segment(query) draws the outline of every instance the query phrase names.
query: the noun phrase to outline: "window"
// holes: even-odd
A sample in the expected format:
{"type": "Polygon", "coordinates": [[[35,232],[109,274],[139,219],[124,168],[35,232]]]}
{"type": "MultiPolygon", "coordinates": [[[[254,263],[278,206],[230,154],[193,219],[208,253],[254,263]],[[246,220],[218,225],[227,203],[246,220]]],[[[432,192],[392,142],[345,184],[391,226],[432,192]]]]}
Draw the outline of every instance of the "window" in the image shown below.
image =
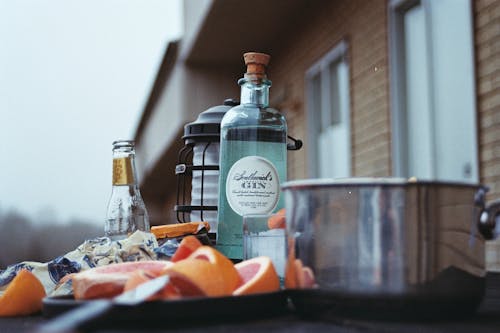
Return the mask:
{"type": "Polygon", "coordinates": [[[469,0],[390,0],[390,18],[391,100],[393,147],[393,168],[395,176],[409,177],[414,176],[420,179],[451,181],[478,182],[477,144],[473,49],[473,37],[471,11],[471,4],[469,0]]]}
{"type": "Polygon", "coordinates": [[[309,167],[311,177],[326,178],[348,177],[351,173],[350,127],[349,96],[349,70],[346,58],[347,44],[343,41],[310,68],[306,73],[308,130],[310,146],[309,167]]]}

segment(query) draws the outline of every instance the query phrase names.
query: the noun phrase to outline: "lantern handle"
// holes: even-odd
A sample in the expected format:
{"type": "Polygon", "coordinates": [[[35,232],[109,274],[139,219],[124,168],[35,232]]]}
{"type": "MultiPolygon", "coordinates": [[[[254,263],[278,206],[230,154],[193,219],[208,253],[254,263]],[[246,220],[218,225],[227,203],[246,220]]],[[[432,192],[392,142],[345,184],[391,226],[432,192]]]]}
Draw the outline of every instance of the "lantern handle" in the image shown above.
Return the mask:
{"type": "Polygon", "coordinates": [[[294,142],[292,143],[288,143],[287,146],[287,150],[299,150],[302,148],[303,144],[302,140],[293,138],[292,136],[288,135],[287,134],[288,139],[292,140],[294,142]]]}

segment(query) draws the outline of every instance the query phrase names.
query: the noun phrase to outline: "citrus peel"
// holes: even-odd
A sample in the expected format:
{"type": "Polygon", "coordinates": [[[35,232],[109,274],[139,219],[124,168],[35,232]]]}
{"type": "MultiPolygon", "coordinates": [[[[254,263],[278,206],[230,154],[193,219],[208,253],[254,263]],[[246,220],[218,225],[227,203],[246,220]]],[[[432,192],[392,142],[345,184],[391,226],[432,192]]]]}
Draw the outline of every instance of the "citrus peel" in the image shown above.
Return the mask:
{"type": "Polygon", "coordinates": [[[170,238],[177,237],[190,234],[194,234],[198,233],[201,229],[205,228],[207,231],[210,230],[210,226],[208,222],[203,221],[201,222],[191,222],[170,224],[166,225],[152,226],[151,229],[151,233],[153,233],[157,239],[165,238],[170,237],[170,238]]]}
{"type": "Polygon", "coordinates": [[[190,235],[183,238],[174,254],[171,258],[171,262],[176,262],[187,258],[192,253],[197,249],[202,246],[202,244],[195,236],[191,235],[190,235]]]}
{"type": "Polygon", "coordinates": [[[284,229],[286,226],[286,215],[285,208],[282,208],[274,214],[269,217],[267,222],[269,230],[270,229],[284,229]]]}
{"type": "Polygon", "coordinates": [[[242,295],[277,291],[280,287],[279,277],[270,258],[268,257],[262,256],[260,257],[252,258],[236,264],[235,267],[242,279],[242,284],[237,289],[233,291],[233,295],[242,295]]]}
{"type": "Polygon", "coordinates": [[[150,261],[127,262],[112,264],[91,269],[74,274],[71,278],[72,282],[73,291],[75,299],[85,299],[110,298],[118,295],[124,291],[124,287],[131,275],[138,271],[142,270],[153,276],[159,276],[164,269],[173,265],[170,261],[156,261],[148,260],[150,261]]]}
{"type": "Polygon", "coordinates": [[[222,275],[217,266],[205,260],[189,258],[176,263],[164,271],[170,278],[171,283],[174,285],[182,296],[223,296],[228,294],[222,275]]]}
{"type": "Polygon", "coordinates": [[[222,283],[224,286],[224,294],[230,295],[240,284],[242,281],[240,276],[237,271],[234,264],[224,255],[220,252],[214,248],[209,246],[201,246],[192,253],[187,259],[196,259],[205,260],[216,266],[221,276],[222,283]]]}
{"type": "MultiPolygon", "coordinates": [[[[132,290],[136,288],[140,285],[153,279],[159,276],[143,270],[138,270],[131,274],[125,284],[124,288],[124,292],[132,290]]],[[[152,296],[147,299],[149,301],[163,299],[176,299],[181,297],[178,291],[171,283],[167,283],[161,290],[152,296]]]]}
{"type": "Polygon", "coordinates": [[[35,275],[26,269],[21,269],[11,282],[3,294],[0,298],[0,316],[18,316],[29,315],[40,311],[42,307],[42,300],[46,295],[43,285],[35,275]]]}
{"type": "Polygon", "coordinates": [[[289,289],[300,288],[298,289],[312,288],[317,287],[313,270],[309,267],[304,265],[300,259],[294,259],[293,257],[289,257],[286,268],[285,287],[289,289]]]}

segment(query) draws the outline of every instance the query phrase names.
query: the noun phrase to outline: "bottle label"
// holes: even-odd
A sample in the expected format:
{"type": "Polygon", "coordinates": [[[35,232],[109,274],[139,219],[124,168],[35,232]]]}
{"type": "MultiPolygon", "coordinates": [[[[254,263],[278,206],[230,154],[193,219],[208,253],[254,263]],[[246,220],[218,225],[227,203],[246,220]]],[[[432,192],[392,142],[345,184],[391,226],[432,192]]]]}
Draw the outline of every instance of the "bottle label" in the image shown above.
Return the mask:
{"type": "Polygon", "coordinates": [[[120,158],[113,158],[113,185],[132,185],[135,183],[132,166],[132,162],[130,157],[124,157],[120,158]]]}
{"type": "Polygon", "coordinates": [[[226,197],[231,208],[238,214],[242,216],[246,214],[264,214],[271,213],[275,208],[278,203],[280,192],[280,185],[278,173],[273,164],[268,160],[260,156],[247,156],[236,161],[230,169],[228,173],[226,184],[226,197]]]}

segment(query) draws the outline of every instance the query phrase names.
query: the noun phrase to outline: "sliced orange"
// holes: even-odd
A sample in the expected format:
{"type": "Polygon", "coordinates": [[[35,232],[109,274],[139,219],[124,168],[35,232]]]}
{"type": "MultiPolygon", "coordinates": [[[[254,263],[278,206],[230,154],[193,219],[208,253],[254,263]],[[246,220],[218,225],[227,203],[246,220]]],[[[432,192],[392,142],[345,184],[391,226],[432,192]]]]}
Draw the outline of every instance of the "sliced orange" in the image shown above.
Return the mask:
{"type": "Polygon", "coordinates": [[[155,278],[156,276],[149,273],[143,270],[138,270],[132,273],[131,273],[124,286],[124,292],[137,288],[140,285],[155,278]]]}
{"type": "Polygon", "coordinates": [[[163,271],[164,268],[171,265],[171,263],[167,261],[157,260],[146,260],[144,261],[139,261],[115,263],[109,264],[110,265],[96,267],[76,274],[84,274],[87,272],[91,271],[99,273],[130,273],[140,269],[146,271],[158,274],[163,271]]]}
{"type": "Polygon", "coordinates": [[[249,294],[271,292],[279,290],[280,286],[278,275],[270,258],[268,257],[262,256],[260,257],[252,258],[236,264],[235,267],[241,277],[243,282],[233,293],[233,295],[244,295],[249,294]]]}
{"type": "Polygon", "coordinates": [[[295,267],[294,272],[296,277],[297,285],[298,288],[303,288],[304,284],[305,284],[304,280],[303,269],[304,267],[301,260],[299,259],[295,259],[295,260],[293,263],[295,267]]]}
{"type": "Polygon", "coordinates": [[[230,295],[242,282],[241,278],[236,269],[233,263],[224,255],[220,252],[214,248],[209,246],[201,246],[192,253],[187,259],[198,259],[205,260],[216,266],[221,275],[223,287],[224,287],[224,294],[230,295]]]}
{"type": "Polygon", "coordinates": [[[298,284],[298,279],[296,271],[295,258],[295,240],[292,238],[288,238],[288,250],[287,261],[285,269],[285,287],[288,289],[292,289],[297,288],[298,284]]]}
{"type": "MultiPolygon", "coordinates": [[[[149,273],[143,270],[137,270],[131,274],[125,284],[124,288],[124,292],[137,288],[138,286],[155,278],[159,276],[154,274],[149,273]]],[[[158,292],[154,295],[148,298],[149,301],[153,300],[164,299],[176,299],[181,297],[179,293],[172,283],[167,283],[162,289],[162,290],[158,292]]]]}
{"type": "Polygon", "coordinates": [[[222,296],[231,294],[228,290],[223,273],[218,266],[204,259],[198,259],[188,258],[178,262],[165,270],[164,273],[169,275],[171,283],[175,286],[182,296],[222,296]]]}
{"type": "Polygon", "coordinates": [[[157,239],[165,238],[170,237],[170,238],[177,237],[189,234],[195,234],[199,232],[204,227],[207,231],[210,230],[210,226],[208,222],[203,221],[201,222],[191,222],[170,224],[166,225],[152,226],[151,229],[151,233],[153,233],[157,239]]]}
{"type": "Polygon", "coordinates": [[[314,273],[310,267],[304,265],[300,259],[294,259],[293,257],[289,257],[286,268],[285,287],[293,289],[294,288],[302,288],[300,289],[309,288],[317,287],[316,283],[314,273]]]}
{"type": "Polygon", "coordinates": [[[197,249],[202,246],[202,244],[195,236],[191,235],[184,237],[180,243],[179,246],[174,254],[171,259],[172,262],[176,262],[185,259],[192,253],[197,249]]]}
{"type": "Polygon", "coordinates": [[[154,261],[127,262],[112,264],[94,268],[74,274],[71,278],[72,282],[73,291],[75,299],[84,299],[111,298],[123,292],[125,284],[131,275],[138,270],[142,270],[153,276],[157,276],[165,269],[173,264],[167,261],[154,261]]]}
{"type": "Polygon", "coordinates": [[[110,273],[101,273],[91,270],[75,274],[72,278],[72,285],[74,297],[76,299],[86,299],[109,298],[116,296],[123,292],[126,283],[132,272],[122,273],[124,272],[110,273]]]}
{"type": "Polygon", "coordinates": [[[310,267],[304,266],[302,269],[302,280],[303,284],[300,286],[303,288],[313,288],[317,286],[315,279],[314,273],[310,267]]]}
{"type": "Polygon", "coordinates": [[[43,285],[35,275],[26,269],[21,269],[0,298],[0,316],[19,316],[32,314],[41,310],[42,306],[42,300],[46,295],[43,285]]]}
{"type": "Polygon", "coordinates": [[[63,284],[67,282],[68,280],[72,280],[73,276],[78,273],[70,273],[65,275],[59,280],[59,282],[57,284],[58,286],[63,284]]]}
{"type": "Polygon", "coordinates": [[[269,218],[267,224],[268,222],[268,228],[271,229],[284,229],[286,226],[286,212],[284,207],[270,217],[269,218]]]}

